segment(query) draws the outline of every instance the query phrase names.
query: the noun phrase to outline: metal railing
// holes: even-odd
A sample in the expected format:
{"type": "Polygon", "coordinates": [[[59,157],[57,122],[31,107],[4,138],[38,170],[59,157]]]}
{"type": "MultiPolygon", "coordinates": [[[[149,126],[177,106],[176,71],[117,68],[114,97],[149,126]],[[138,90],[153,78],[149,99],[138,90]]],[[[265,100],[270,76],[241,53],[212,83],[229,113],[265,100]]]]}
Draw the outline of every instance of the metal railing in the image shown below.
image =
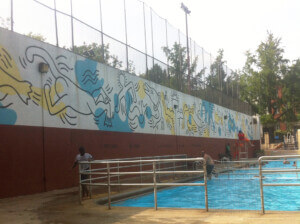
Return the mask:
{"type": "MultiPolygon", "coordinates": [[[[152,163],[145,163],[141,162],[142,160],[157,159],[176,159],[180,158],[182,159],[187,158],[187,154],[178,154],[174,155],[152,156],[142,157],[120,158],[114,159],[110,159],[110,161],[125,161],[134,160],[138,162],[136,164],[124,165],[120,165],[120,163],[115,163],[117,164],[113,167],[109,167],[113,170],[117,170],[118,173],[121,169],[128,169],[137,168],[139,172],[144,171],[149,171],[149,167],[151,164],[151,170],[152,168],[152,163]]],[[[172,170],[181,169],[179,168],[187,169],[187,162],[181,164],[177,164],[174,160],[173,162],[161,162],[157,163],[158,168],[156,169],[160,171],[165,170],[172,170]],[[169,166],[165,167],[167,166],[165,165],[171,165],[169,166]]],[[[103,176],[99,177],[93,178],[90,180],[103,180],[107,179],[107,176],[103,176]]],[[[111,178],[116,178],[117,183],[120,183],[120,175],[112,175],[111,178]]],[[[93,169],[95,171],[106,171],[106,167],[103,168],[93,169]]],[[[140,173],[140,182],[143,183],[143,173],[140,173]]],[[[92,192],[91,188],[90,187],[89,194],[91,198],[92,192]]],[[[158,179],[160,178],[160,175],[157,175],[158,179]]],[[[92,164],[90,164],[90,168],[92,168],[92,164]]],[[[120,191],[119,187],[117,191],[120,191]]]]}
{"type": "Polygon", "coordinates": [[[145,187],[148,186],[153,187],[154,195],[154,206],[157,211],[157,188],[160,186],[204,186],[205,190],[205,210],[208,211],[208,204],[207,183],[206,164],[205,160],[201,157],[197,158],[193,158],[161,159],[149,159],[117,160],[103,160],[85,161],[79,163],[79,200],[81,204],[82,198],[82,185],[91,186],[107,186],[108,200],[108,208],[111,209],[111,186],[141,186],[145,187]],[[203,174],[204,178],[204,183],[171,182],[159,182],[157,179],[158,175],[167,175],[170,174],[174,175],[179,174],[203,174]],[[186,164],[190,161],[201,161],[203,165],[203,170],[175,170],[175,167],[171,170],[167,170],[160,167],[158,170],[157,165],[160,164],[170,163],[175,164],[178,162],[183,162],[186,164]],[[131,175],[135,176],[140,175],[152,175],[153,182],[148,183],[127,183],[121,183],[120,181],[114,182],[112,180],[113,177],[123,175],[131,175]],[[139,166],[141,163],[145,166],[152,166],[152,170],[142,171],[130,171],[131,168],[139,166]],[[81,167],[82,164],[89,164],[89,170],[82,170],[81,167]],[[126,168],[126,171],[120,171],[120,164],[127,164],[125,163],[134,165],[130,165],[122,166],[122,168],[126,168]],[[91,165],[92,166],[101,165],[105,168],[96,169],[92,169],[91,165]],[[89,178],[82,180],[80,175],[89,175],[89,178]],[[101,179],[106,179],[106,182],[94,182],[101,179]],[[112,171],[112,169],[117,169],[117,171],[112,171]],[[101,175],[103,177],[94,177],[101,175]],[[114,164],[116,166],[110,166],[114,164]]]}
{"type": "Polygon", "coordinates": [[[300,183],[263,183],[263,173],[268,173],[268,174],[272,173],[276,173],[297,172],[295,173],[299,172],[299,169],[268,169],[266,170],[262,169],[264,161],[269,160],[281,159],[292,158],[299,159],[300,157],[300,155],[287,155],[283,156],[263,156],[258,159],[259,165],[259,174],[260,186],[261,206],[261,213],[264,214],[265,214],[264,197],[263,187],[268,186],[276,186],[274,187],[283,186],[300,186],[300,183]]]}

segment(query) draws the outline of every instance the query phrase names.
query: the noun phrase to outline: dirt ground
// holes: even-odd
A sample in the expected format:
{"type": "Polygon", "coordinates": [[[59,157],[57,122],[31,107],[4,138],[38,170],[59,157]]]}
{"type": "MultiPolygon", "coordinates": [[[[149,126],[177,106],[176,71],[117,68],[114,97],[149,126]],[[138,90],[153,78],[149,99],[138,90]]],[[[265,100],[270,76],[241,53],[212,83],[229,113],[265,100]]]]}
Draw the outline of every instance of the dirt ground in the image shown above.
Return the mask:
{"type": "Polygon", "coordinates": [[[81,206],[78,202],[77,188],[70,188],[72,189],[58,190],[39,194],[3,199],[0,200],[0,223],[7,224],[80,224],[113,223],[117,224],[124,223],[128,224],[135,223],[180,223],[215,224],[252,224],[250,223],[266,224],[270,223],[275,224],[295,224],[300,223],[300,212],[286,212],[284,213],[278,212],[261,215],[258,211],[250,212],[213,211],[207,212],[202,210],[190,209],[164,209],[160,208],[156,211],[152,208],[134,208],[114,207],[110,210],[105,206],[101,206],[95,203],[96,199],[85,200],[81,206]]]}

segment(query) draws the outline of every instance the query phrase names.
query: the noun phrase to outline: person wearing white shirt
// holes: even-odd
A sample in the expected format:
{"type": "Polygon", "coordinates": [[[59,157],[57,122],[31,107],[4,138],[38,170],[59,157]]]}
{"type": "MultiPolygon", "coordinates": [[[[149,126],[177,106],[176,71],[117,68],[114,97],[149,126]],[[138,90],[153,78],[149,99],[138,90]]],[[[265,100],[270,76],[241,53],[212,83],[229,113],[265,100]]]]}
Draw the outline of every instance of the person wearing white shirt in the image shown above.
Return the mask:
{"type": "MultiPolygon", "coordinates": [[[[80,148],[79,146],[79,153],[76,157],[72,168],[75,168],[77,166],[78,162],[85,161],[92,161],[93,159],[92,155],[88,153],[85,152],[85,148],[81,146],[80,148]]],[[[90,165],[88,164],[80,164],[80,171],[85,171],[90,169],[90,165]]],[[[86,185],[82,185],[82,195],[84,198],[85,194],[87,197],[89,194],[88,190],[86,185]]],[[[83,174],[81,176],[81,181],[85,180],[89,178],[89,175],[83,174]]]]}

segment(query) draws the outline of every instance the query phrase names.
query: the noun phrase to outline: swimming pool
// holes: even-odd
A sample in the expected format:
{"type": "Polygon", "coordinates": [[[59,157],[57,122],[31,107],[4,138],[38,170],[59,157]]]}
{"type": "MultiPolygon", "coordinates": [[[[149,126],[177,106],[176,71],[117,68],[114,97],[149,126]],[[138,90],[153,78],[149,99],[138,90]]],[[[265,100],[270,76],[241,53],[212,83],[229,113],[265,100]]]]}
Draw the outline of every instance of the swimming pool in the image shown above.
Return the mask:
{"type": "MultiPolygon", "coordinates": [[[[208,204],[210,209],[222,209],[245,210],[260,210],[261,208],[259,179],[256,177],[258,174],[258,170],[251,170],[251,174],[249,174],[249,170],[234,170],[236,171],[225,173],[220,173],[217,179],[215,177],[208,181],[208,204]]],[[[159,190],[157,194],[158,207],[179,208],[198,208],[203,209],[205,208],[204,187],[194,186],[186,186],[159,190]]],[[[265,209],[273,211],[300,211],[300,187],[295,186],[281,187],[270,187],[264,187],[265,209]]],[[[146,195],[134,198],[132,198],[113,204],[113,206],[140,207],[154,207],[154,195],[152,193],[146,195]]],[[[290,173],[281,173],[279,174],[269,174],[265,175],[264,183],[300,183],[300,174],[290,173]]],[[[291,159],[291,164],[283,164],[282,161],[274,161],[270,162],[264,166],[264,169],[279,168],[290,169],[295,168],[291,159]]],[[[203,180],[197,182],[203,182],[203,180]]]]}

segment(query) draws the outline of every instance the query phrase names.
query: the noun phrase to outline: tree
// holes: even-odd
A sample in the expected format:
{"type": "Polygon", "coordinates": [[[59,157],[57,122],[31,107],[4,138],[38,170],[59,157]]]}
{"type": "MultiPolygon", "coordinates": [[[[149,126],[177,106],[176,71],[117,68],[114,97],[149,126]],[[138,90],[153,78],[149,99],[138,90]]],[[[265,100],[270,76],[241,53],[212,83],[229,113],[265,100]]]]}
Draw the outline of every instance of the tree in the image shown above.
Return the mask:
{"type": "Polygon", "coordinates": [[[290,68],[286,75],[283,77],[282,84],[282,90],[281,105],[280,109],[281,111],[279,119],[289,122],[291,122],[299,120],[297,116],[297,111],[299,114],[300,108],[300,59],[298,59],[290,68]]]}
{"type": "MultiPolygon", "coordinates": [[[[187,88],[187,82],[188,64],[186,58],[186,48],[175,42],[172,48],[171,49],[167,47],[163,47],[163,50],[170,64],[169,70],[170,76],[170,87],[178,90],[182,92],[186,92],[187,88]]],[[[196,67],[197,63],[197,58],[195,58],[192,62],[190,68],[190,73],[191,75],[194,71],[196,67]]]]}
{"type": "Polygon", "coordinates": [[[225,63],[224,59],[223,61],[223,55],[224,51],[225,50],[221,49],[218,51],[218,55],[213,63],[210,68],[210,74],[206,79],[207,84],[212,87],[218,89],[222,91],[225,89],[225,79],[227,75],[225,71],[223,66],[225,63]]]}
{"type": "MultiPolygon", "coordinates": [[[[111,54],[109,48],[109,44],[105,44],[103,45],[95,43],[88,44],[84,43],[83,45],[79,46],[74,46],[73,51],[74,53],[88,57],[90,59],[97,61],[101,63],[106,64],[118,69],[122,68],[123,64],[123,63],[118,57],[118,56],[111,54]]],[[[128,72],[133,73],[135,73],[135,68],[133,63],[130,59],[128,62],[128,72]]]]}
{"type": "Polygon", "coordinates": [[[26,36],[30,37],[39,41],[45,42],[46,40],[46,38],[41,34],[37,34],[39,33],[35,34],[32,32],[28,32],[30,33],[26,34],[26,36]]]}
{"type": "Polygon", "coordinates": [[[168,81],[167,72],[164,68],[164,71],[161,66],[157,64],[153,64],[155,65],[150,69],[149,69],[147,74],[143,74],[139,76],[141,77],[156,83],[159,84],[163,85],[168,86],[168,81]]]}
{"type": "Polygon", "coordinates": [[[117,56],[111,55],[110,56],[109,48],[109,44],[107,44],[101,45],[96,43],[86,44],[84,41],[83,45],[78,46],[74,46],[73,51],[74,53],[88,57],[88,58],[99,62],[102,63],[110,65],[113,67],[118,68],[122,67],[122,62],[120,61],[119,60],[117,56]]]}
{"type": "Polygon", "coordinates": [[[278,97],[278,92],[282,84],[282,79],[287,71],[287,66],[288,60],[284,59],[283,56],[284,50],[280,46],[281,42],[281,38],[275,38],[272,33],[268,33],[266,41],[261,43],[255,53],[256,54],[251,54],[249,51],[246,53],[247,59],[244,67],[241,73],[241,82],[240,84],[242,88],[240,90],[241,98],[247,102],[253,107],[253,111],[261,115],[272,114],[273,118],[282,101],[278,97]]]}

